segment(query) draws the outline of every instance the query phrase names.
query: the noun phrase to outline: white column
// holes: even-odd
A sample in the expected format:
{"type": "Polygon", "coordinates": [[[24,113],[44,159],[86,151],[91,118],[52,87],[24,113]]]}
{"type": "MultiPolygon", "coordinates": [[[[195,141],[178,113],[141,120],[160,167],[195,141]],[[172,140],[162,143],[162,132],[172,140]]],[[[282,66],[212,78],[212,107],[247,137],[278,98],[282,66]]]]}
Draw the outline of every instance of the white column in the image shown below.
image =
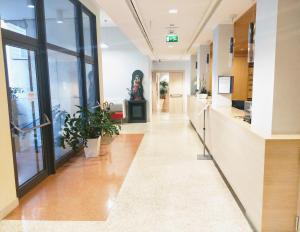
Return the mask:
{"type": "Polygon", "coordinates": [[[213,107],[226,106],[231,106],[231,94],[218,94],[218,76],[223,75],[231,75],[231,68],[229,65],[230,38],[233,36],[233,24],[223,24],[216,27],[213,32],[213,62],[212,79],[213,77],[212,84],[212,103],[213,107]]]}
{"type": "Polygon", "coordinates": [[[273,134],[300,134],[300,0],[257,0],[256,31],[254,73],[252,119],[252,129],[263,136],[269,136],[273,134]]]}
{"type": "MultiPolygon", "coordinates": [[[[209,88],[208,84],[209,78],[209,65],[206,65],[207,55],[211,54],[210,53],[210,49],[209,45],[200,45],[200,46],[197,50],[197,62],[198,66],[197,73],[197,82],[200,83],[200,81],[204,79],[206,82],[206,86],[207,90],[209,88]]],[[[198,87],[199,89],[199,86],[198,87]]]]}

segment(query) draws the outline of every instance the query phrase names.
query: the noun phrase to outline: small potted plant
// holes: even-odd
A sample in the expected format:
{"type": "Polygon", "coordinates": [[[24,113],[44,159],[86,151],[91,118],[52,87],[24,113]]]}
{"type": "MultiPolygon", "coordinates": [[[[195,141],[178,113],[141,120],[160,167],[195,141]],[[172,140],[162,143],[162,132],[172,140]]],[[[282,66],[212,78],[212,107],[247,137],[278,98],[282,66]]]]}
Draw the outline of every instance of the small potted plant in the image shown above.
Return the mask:
{"type": "Polygon", "coordinates": [[[95,157],[100,155],[101,137],[106,135],[107,136],[113,136],[114,134],[119,135],[120,126],[116,125],[111,121],[110,117],[110,113],[106,110],[102,109],[101,107],[91,110],[86,107],[76,106],[80,109],[75,113],[73,115],[67,114],[64,125],[63,133],[61,143],[62,147],[65,148],[67,144],[72,150],[77,151],[83,146],[85,151],[85,157],[95,157]]]}
{"type": "Polygon", "coordinates": [[[168,82],[163,80],[163,81],[160,82],[160,97],[161,99],[165,99],[168,92],[168,86],[169,86],[168,82]]]}
{"type": "Polygon", "coordinates": [[[203,78],[200,82],[200,91],[198,91],[197,95],[199,99],[207,99],[208,97],[208,91],[206,87],[206,81],[204,77],[203,78]]]}

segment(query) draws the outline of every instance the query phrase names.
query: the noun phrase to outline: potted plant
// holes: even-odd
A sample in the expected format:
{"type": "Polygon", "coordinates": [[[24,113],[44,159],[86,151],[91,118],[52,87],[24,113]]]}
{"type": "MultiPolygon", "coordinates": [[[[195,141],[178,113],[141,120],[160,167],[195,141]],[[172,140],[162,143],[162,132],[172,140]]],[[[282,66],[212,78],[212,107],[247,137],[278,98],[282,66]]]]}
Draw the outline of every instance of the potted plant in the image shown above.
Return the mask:
{"type": "Polygon", "coordinates": [[[208,95],[208,91],[206,87],[206,80],[203,76],[203,78],[200,82],[200,90],[197,94],[198,98],[201,99],[207,99],[208,95]]]}
{"type": "Polygon", "coordinates": [[[167,81],[163,80],[164,81],[160,81],[160,97],[161,99],[165,99],[168,92],[168,85],[169,85],[167,81]]]}
{"type": "Polygon", "coordinates": [[[61,144],[64,149],[67,145],[71,147],[73,151],[78,151],[83,145],[86,157],[95,157],[101,154],[100,153],[101,137],[105,135],[111,136],[119,134],[120,126],[116,125],[111,121],[110,117],[110,113],[106,110],[102,109],[101,107],[91,110],[86,107],[76,106],[80,109],[75,113],[73,115],[67,114],[64,124],[64,126],[61,144]]]}

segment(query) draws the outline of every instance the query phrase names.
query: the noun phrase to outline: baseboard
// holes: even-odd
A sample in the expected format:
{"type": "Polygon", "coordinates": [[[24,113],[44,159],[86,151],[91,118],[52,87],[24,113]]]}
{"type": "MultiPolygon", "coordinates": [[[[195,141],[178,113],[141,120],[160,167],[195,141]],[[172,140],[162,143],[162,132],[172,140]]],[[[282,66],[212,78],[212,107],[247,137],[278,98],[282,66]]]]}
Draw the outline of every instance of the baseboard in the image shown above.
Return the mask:
{"type": "Polygon", "coordinates": [[[16,198],[11,202],[7,205],[7,206],[0,210],[0,220],[2,220],[4,218],[11,212],[19,205],[19,201],[18,198],[16,198]]]}

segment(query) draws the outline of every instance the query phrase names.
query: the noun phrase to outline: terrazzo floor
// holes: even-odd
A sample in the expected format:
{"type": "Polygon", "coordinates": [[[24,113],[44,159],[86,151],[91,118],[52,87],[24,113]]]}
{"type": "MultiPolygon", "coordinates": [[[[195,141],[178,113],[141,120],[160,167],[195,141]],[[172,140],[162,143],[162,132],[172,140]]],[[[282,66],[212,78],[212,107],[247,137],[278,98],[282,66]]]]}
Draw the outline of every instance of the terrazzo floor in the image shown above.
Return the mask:
{"type": "Polygon", "coordinates": [[[186,116],[182,115],[172,115],[164,113],[162,114],[154,115],[151,123],[143,124],[128,124],[123,126],[123,133],[144,133],[144,137],[139,148],[107,220],[102,222],[56,221],[11,221],[5,220],[0,222],[0,232],[6,232],[103,232],[204,232],[251,232],[251,229],[212,161],[197,161],[197,154],[202,151],[199,139],[190,124],[186,116]]]}

